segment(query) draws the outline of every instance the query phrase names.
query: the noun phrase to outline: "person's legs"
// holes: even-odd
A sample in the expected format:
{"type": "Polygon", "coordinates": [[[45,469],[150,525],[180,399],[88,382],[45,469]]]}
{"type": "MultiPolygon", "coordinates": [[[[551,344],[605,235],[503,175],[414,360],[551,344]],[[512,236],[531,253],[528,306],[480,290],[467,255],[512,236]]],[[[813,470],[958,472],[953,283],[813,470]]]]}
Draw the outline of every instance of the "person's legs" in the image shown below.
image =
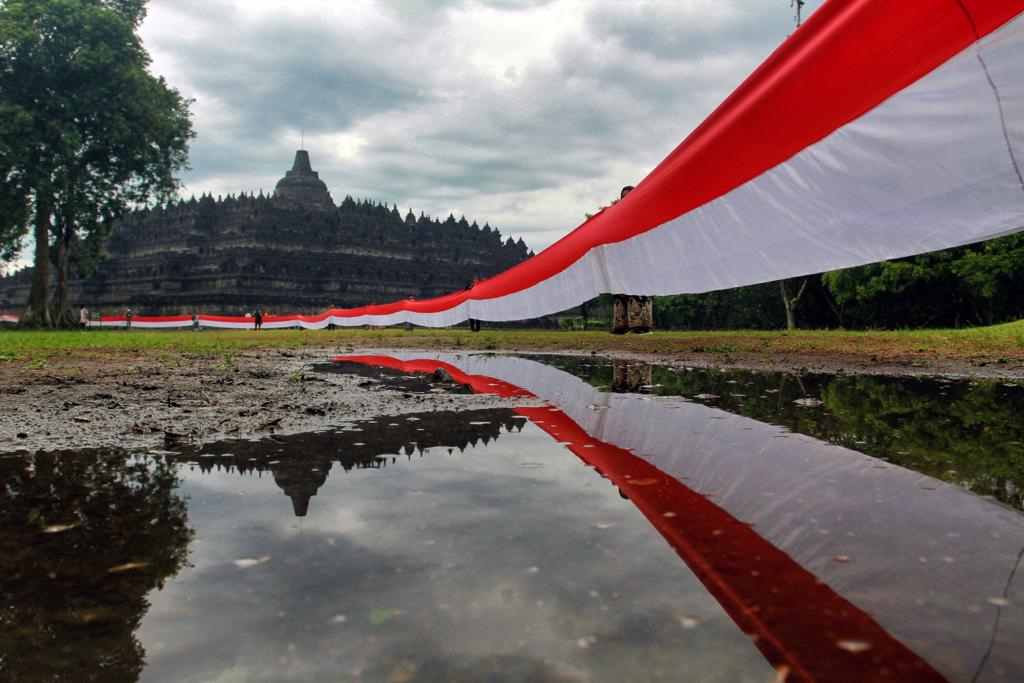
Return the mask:
{"type": "Polygon", "coordinates": [[[650,332],[653,326],[653,301],[651,296],[631,296],[629,304],[628,321],[629,331],[635,333],[646,333],[650,332]]]}
{"type": "Polygon", "coordinates": [[[614,294],[613,297],[611,333],[616,334],[622,334],[626,332],[628,328],[627,317],[627,295],[621,294],[614,294]]]}

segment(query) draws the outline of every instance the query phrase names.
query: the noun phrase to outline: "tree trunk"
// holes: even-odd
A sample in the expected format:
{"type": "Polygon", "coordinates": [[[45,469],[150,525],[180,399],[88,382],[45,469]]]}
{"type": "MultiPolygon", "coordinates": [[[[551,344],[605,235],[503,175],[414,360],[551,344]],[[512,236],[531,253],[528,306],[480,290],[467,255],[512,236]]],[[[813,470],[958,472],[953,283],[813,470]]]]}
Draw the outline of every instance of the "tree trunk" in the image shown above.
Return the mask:
{"type": "Polygon", "coordinates": [[[786,314],[787,329],[792,330],[796,329],[796,323],[795,310],[807,286],[808,278],[803,278],[797,293],[794,297],[790,297],[789,292],[786,286],[785,280],[779,280],[779,286],[783,301],[786,314]]]}
{"type": "Polygon", "coordinates": [[[832,299],[827,292],[824,292],[824,297],[827,303],[837,318],[839,327],[843,328],[845,327],[843,313],[845,304],[837,305],[832,299]]]}
{"type": "Polygon", "coordinates": [[[53,324],[48,305],[49,301],[50,251],[49,247],[51,212],[50,198],[36,193],[34,224],[35,250],[31,288],[26,306],[19,322],[21,327],[35,327],[52,328],[53,324]]]}
{"type": "Polygon", "coordinates": [[[75,329],[79,326],[79,322],[72,312],[68,296],[69,231],[65,225],[60,231],[60,236],[57,242],[57,256],[56,260],[57,274],[57,280],[56,293],[53,310],[53,323],[56,327],[64,329],[75,329]]]}

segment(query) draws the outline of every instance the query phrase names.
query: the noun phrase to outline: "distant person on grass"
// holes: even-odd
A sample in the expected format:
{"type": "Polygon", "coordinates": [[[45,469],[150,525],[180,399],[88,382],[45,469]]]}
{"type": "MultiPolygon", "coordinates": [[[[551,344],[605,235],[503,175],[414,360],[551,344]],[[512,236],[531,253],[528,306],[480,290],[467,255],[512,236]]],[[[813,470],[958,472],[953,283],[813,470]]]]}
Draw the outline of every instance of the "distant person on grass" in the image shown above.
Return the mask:
{"type": "Polygon", "coordinates": [[[256,309],[253,315],[254,321],[254,330],[261,330],[263,322],[263,313],[260,309],[256,309]]]}
{"type": "MultiPolygon", "coordinates": [[[[471,332],[479,332],[481,329],[481,323],[478,319],[470,318],[468,320],[471,332]]],[[[472,290],[480,280],[479,276],[475,276],[470,283],[466,286],[465,290],[472,290]]]]}
{"type": "MultiPolygon", "coordinates": [[[[653,326],[653,299],[649,296],[639,296],[623,294],[613,294],[612,326],[611,333],[616,334],[633,333],[642,334],[649,333],[653,326]]],[[[621,191],[619,200],[613,200],[613,205],[626,196],[635,187],[631,186],[624,186],[621,191]]]]}
{"type": "Polygon", "coordinates": [[[80,309],[79,318],[80,326],[84,329],[88,327],[89,323],[89,312],[87,308],[83,305],[80,309]]]}

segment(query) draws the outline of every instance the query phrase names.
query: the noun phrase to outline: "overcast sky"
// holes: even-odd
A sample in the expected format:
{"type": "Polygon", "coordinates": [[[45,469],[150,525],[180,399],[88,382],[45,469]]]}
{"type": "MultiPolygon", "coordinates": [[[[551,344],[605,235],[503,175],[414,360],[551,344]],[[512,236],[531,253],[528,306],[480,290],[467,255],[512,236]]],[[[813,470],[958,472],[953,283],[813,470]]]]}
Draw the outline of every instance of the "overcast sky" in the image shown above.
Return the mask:
{"type": "MultiPolygon", "coordinates": [[[[579,224],[586,213],[614,198],[624,184],[635,184],[677,145],[712,109],[794,29],[790,0],[677,0],[673,2],[578,2],[569,0],[504,2],[422,0],[394,1],[151,0],[141,35],[153,58],[153,70],[193,99],[196,132],[185,194],[270,190],[290,165],[303,128],[313,165],[339,202],[346,194],[394,203],[443,218],[450,212],[490,224],[540,250],[579,224]]],[[[806,16],[821,0],[810,0],[806,16]]]]}

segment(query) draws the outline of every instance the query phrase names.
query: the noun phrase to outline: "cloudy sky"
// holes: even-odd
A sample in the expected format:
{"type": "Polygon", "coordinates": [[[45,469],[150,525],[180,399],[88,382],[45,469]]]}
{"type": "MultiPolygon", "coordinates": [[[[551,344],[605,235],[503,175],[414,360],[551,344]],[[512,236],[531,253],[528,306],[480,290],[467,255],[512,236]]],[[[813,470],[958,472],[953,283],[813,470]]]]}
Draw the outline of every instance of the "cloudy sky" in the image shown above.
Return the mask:
{"type": "MultiPolygon", "coordinates": [[[[153,70],[194,100],[196,138],[185,193],[271,190],[289,166],[303,130],[312,161],[337,201],[347,194],[381,200],[444,218],[450,212],[490,224],[540,250],[581,222],[584,214],[616,196],[621,185],[636,183],[678,144],[714,107],[794,29],[790,0],[677,0],[673,2],[594,2],[530,0],[519,2],[416,0],[396,1],[152,0],[141,34],[153,58],[153,70]]],[[[821,3],[809,0],[805,16],[821,3]]]]}

